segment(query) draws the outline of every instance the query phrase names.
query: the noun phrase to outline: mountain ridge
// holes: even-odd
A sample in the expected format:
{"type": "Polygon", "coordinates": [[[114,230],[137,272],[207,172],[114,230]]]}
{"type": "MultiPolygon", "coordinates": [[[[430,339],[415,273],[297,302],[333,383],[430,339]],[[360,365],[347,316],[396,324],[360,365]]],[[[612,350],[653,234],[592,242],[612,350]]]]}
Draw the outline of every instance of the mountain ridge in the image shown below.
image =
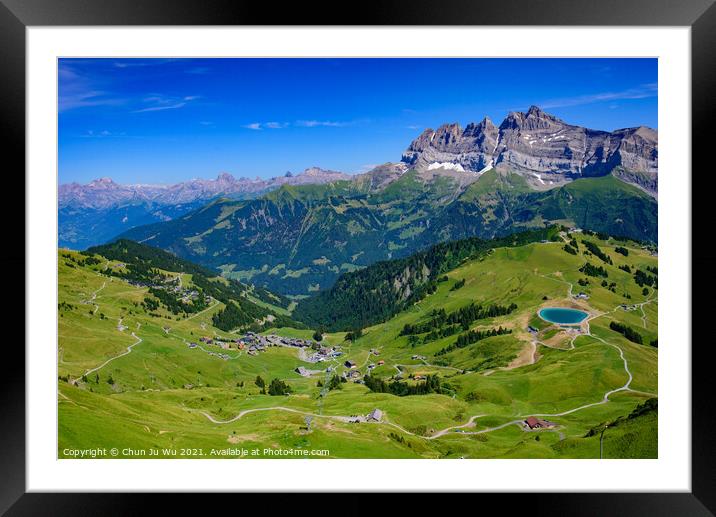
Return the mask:
{"type": "Polygon", "coordinates": [[[138,200],[154,202],[160,204],[173,204],[188,203],[200,199],[208,200],[220,195],[233,196],[231,195],[262,192],[286,184],[324,183],[350,178],[348,174],[336,171],[322,169],[318,167],[311,167],[296,175],[289,172],[282,176],[277,176],[264,180],[257,177],[253,179],[243,177],[235,178],[231,173],[220,172],[215,179],[194,179],[169,185],[155,184],[118,184],[108,177],[93,180],[86,184],[72,183],[60,185],[58,189],[58,201],[61,208],[69,205],[96,208],[105,208],[114,204],[138,200]]]}
{"type": "Polygon", "coordinates": [[[618,167],[640,175],[626,174],[621,179],[628,183],[637,184],[651,195],[657,196],[658,135],[656,130],[643,126],[606,131],[596,130],[570,124],[532,105],[527,112],[511,111],[498,127],[486,116],[481,122],[468,124],[464,129],[457,123],[443,124],[435,130],[428,128],[410,144],[402,156],[401,161],[412,167],[422,170],[438,164],[453,164],[468,172],[481,173],[493,167],[498,169],[523,173],[533,189],[541,190],[556,187],[578,178],[604,175],[618,167]]]}
{"type": "MultiPolygon", "coordinates": [[[[301,181],[287,174],[276,189],[243,196],[218,194],[165,215],[163,207],[154,212],[162,217],[106,237],[132,239],[165,249],[177,255],[222,271],[224,275],[287,295],[305,296],[330,287],[340,274],[368,266],[377,261],[403,257],[437,243],[472,237],[491,238],[556,223],[649,241],[657,240],[656,170],[658,155],[655,130],[639,127],[608,132],[572,126],[534,106],[526,112],[511,112],[498,127],[488,117],[463,129],[457,124],[444,124],[436,131],[428,129],[409,145],[400,162],[387,162],[363,173],[350,176],[315,168],[306,170],[301,181]],[[334,181],[312,181],[336,177],[334,181]]],[[[96,219],[90,209],[86,216],[93,225],[96,219]]],[[[221,176],[217,181],[230,182],[231,177],[221,176]]],[[[109,185],[107,180],[99,182],[97,187],[109,185]]]]}

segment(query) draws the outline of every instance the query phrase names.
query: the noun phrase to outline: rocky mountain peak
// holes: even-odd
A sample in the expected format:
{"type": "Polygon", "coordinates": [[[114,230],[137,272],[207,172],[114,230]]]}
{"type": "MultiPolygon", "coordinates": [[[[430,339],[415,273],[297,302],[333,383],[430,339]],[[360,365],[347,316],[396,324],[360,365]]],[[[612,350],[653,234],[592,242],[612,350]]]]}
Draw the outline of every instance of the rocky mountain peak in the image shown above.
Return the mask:
{"type": "Polygon", "coordinates": [[[316,166],[307,168],[300,174],[306,176],[311,176],[315,177],[317,176],[321,176],[334,173],[336,171],[328,171],[316,166]]]}
{"type": "Polygon", "coordinates": [[[227,172],[221,172],[217,177],[216,181],[220,183],[234,183],[237,181],[236,180],[233,175],[227,172]]]}
{"type": "Polygon", "coordinates": [[[531,105],[528,110],[527,112],[527,116],[541,116],[545,114],[539,107],[535,105],[531,105]]]}
{"type": "Polygon", "coordinates": [[[427,170],[438,167],[460,167],[467,173],[480,173],[492,167],[522,174],[534,188],[543,189],[555,187],[582,176],[604,175],[617,168],[634,172],[621,178],[639,178],[638,186],[655,195],[658,158],[657,131],[643,126],[607,132],[571,125],[533,105],[526,112],[516,111],[510,112],[497,128],[487,116],[481,122],[468,124],[463,132],[456,123],[442,125],[435,131],[427,129],[408,146],[402,157],[403,162],[419,170],[427,170]]]}
{"type": "Polygon", "coordinates": [[[463,133],[463,136],[470,137],[479,137],[484,134],[494,134],[497,132],[497,128],[489,117],[485,117],[477,124],[472,122],[467,125],[463,133]]]}
{"type": "Polygon", "coordinates": [[[94,187],[105,188],[114,186],[118,185],[109,177],[103,177],[91,181],[89,184],[90,187],[94,187]]]}

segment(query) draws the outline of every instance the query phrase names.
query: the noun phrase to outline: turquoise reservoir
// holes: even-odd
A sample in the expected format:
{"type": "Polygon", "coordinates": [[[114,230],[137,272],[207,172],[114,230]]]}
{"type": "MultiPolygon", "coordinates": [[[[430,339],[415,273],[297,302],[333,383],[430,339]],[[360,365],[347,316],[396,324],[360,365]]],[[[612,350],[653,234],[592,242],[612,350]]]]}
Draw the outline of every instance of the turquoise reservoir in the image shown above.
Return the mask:
{"type": "Polygon", "coordinates": [[[544,308],[539,311],[539,316],[543,319],[551,323],[571,325],[578,324],[588,317],[588,313],[580,310],[567,308],[544,308]]]}

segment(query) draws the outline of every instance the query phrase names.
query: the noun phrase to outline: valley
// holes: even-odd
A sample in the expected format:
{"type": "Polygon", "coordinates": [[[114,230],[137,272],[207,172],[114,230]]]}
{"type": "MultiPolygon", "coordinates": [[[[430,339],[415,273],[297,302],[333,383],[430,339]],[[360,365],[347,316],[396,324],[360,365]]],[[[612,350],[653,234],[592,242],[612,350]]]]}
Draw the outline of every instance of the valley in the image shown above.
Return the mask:
{"type": "MultiPolygon", "coordinates": [[[[600,458],[600,432],[606,424],[601,455],[606,458],[657,457],[658,263],[654,245],[565,226],[542,227],[493,240],[455,240],[384,262],[368,262],[357,272],[344,272],[330,288],[297,303],[264,288],[217,276],[215,271],[143,244],[122,240],[81,253],[59,249],[58,356],[59,457],[68,457],[68,450],[98,447],[130,449],[126,457],[140,457],[143,449],[158,449],[163,457],[244,457],[234,449],[259,449],[259,457],[278,457],[277,450],[326,451],[316,456],[338,458],[600,458]],[[578,308],[588,316],[572,326],[553,324],[539,317],[541,308],[578,308]]],[[[303,211],[298,200],[283,198],[293,187],[274,192],[282,214],[303,211]]],[[[333,199],[323,191],[339,187],[304,187],[321,199],[333,199]]],[[[223,202],[203,210],[226,211],[223,202]]],[[[326,247],[316,247],[327,261],[326,247]]]]}

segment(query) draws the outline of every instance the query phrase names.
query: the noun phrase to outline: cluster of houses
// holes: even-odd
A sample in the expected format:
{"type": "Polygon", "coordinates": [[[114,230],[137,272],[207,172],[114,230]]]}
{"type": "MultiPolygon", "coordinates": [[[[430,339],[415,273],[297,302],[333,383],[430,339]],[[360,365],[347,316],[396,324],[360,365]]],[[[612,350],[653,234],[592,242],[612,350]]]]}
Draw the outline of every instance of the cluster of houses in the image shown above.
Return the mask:
{"type": "MultiPolygon", "coordinates": [[[[312,341],[307,339],[303,339],[286,337],[282,337],[272,334],[263,337],[267,342],[277,346],[284,346],[301,348],[312,347],[315,343],[312,341]]],[[[253,333],[249,332],[245,335],[257,337],[257,335],[253,333]]]]}
{"type": "Polygon", "coordinates": [[[264,336],[258,336],[250,332],[245,335],[260,341],[258,342],[270,346],[277,346],[294,347],[303,349],[310,348],[314,351],[303,360],[313,363],[322,362],[332,358],[341,356],[343,353],[340,346],[336,346],[330,347],[326,346],[322,346],[312,340],[277,336],[272,334],[264,336]]]}
{"type": "Polygon", "coordinates": [[[234,340],[234,341],[240,350],[246,349],[248,355],[253,356],[257,355],[259,353],[266,351],[267,347],[274,345],[265,337],[252,332],[246,332],[242,337],[234,340]]]}
{"type": "MultiPolygon", "coordinates": [[[[242,339],[213,338],[205,336],[201,336],[198,341],[205,344],[215,346],[225,350],[233,348],[240,350],[247,349],[247,353],[250,355],[255,355],[259,352],[265,351],[267,345],[263,342],[250,340],[242,339]]],[[[227,354],[218,352],[208,351],[202,348],[204,350],[211,355],[219,357],[225,360],[231,357],[227,354]]],[[[190,348],[196,348],[200,345],[196,342],[190,342],[186,345],[190,348]]]]}
{"type": "MultiPolygon", "coordinates": [[[[218,357],[224,360],[227,360],[231,358],[228,354],[206,350],[202,348],[205,352],[212,356],[218,357]]],[[[198,347],[198,344],[195,342],[190,342],[186,345],[190,348],[193,349],[198,347]]],[[[202,339],[201,337],[200,340],[202,339]]]]}
{"type": "MultiPolygon", "coordinates": [[[[156,289],[165,290],[178,296],[185,303],[198,300],[201,295],[199,291],[193,288],[186,287],[181,284],[179,277],[174,277],[163,283],[147,283],[134,280],[127,280],[128,283],[134,287],[147,288],[147,287],[156,289]]],[[[212,300],[211,296],[204,295],[204,303],[209,304],[212,300]]],[[[118,266],[124,266],[122,263],[118,266]]]]}
{"type": "Polygon", "coordinates": [[[305,359],[308,362],[315,363],[319,362],[323,362],[332,358],[340,357],[343,353],[340,346],[335,346],[331,347],[321,346],[305,359]]]}

